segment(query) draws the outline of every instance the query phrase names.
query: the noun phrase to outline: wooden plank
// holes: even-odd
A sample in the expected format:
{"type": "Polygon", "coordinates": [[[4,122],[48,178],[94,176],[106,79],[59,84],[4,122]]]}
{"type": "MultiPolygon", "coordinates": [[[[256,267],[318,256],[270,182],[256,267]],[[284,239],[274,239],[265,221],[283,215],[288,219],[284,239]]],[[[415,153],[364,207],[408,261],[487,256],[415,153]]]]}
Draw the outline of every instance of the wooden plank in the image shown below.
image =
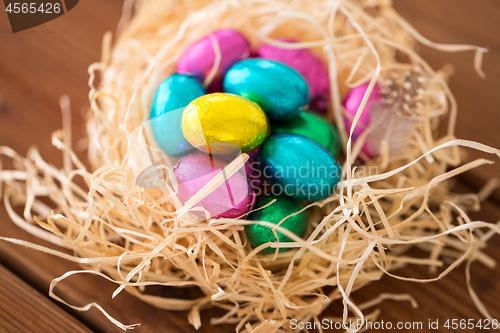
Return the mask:
{"type": "MultiPolygon", "coordinates": [[[[0,111],[0,144],[12,147],[23,154],[35,142],[45,158],[55,165],[62,165],[60,156],[50,144],[50,133],[60,127],[61,119],[58,104],[58,97],[66,92],[72,99],[75,138],[81,137],[84,132],[81,122],[81,110],[87,107],[87,65],[98,60],[102,35],[106,30],[114,30],[119,18],[121,1],[113,1],[83,0],[71,12],[34,30],[11,34],[6,21],[0,18],[0,30],[3,46],[0,50],[0,100],[4,101],[0,111]]],[[[462,9],[446,12],[452,0],[411,2],[398,0],[396,4],[412,22],[428,36],[442,42],[464,42],[494,45],[492,52],[486,59],[488,78],[484,82],[477,78],[470,67],[473,58],[469,55],[442,55],[423,48],[422,52],[436,68],[449,60],[457,65],[458,72],[450,81],[458,99],[460,110],[458,135],[495,145],[497,139],[488,128],[497,126],[498,118],[493,117],[497,100],[500,60],[495,33],[488,32],[486,26],[496,27],[495,2],[483,0],[480,7],[464,0],[457,1],[462,9]],[[469,13],[470,29],[461,29],[459,17],[469,13]]],[[[422,307],[417,310],[405,303],[387,302],[381,305],[382,314],[379,319],[394,322],[460,317],[467,318],[481,318],[464,289],[463,266],[442,281],[430,284],[411,284],[386,277],[356,293],[355,300],[360,303],[376,296],[382,292],[411,292],[422,307]]],[[[152,332],[168,328],[169,332],[190,332],[195,331],[186,320],[186,312],[179,313],[157,310],[124,292],[112,301],[111,295],[116,286],[99,278],[78,276],[72,278],[58,286],[56,293],[72,304],[83,305],[92,302],[100,303],[114,317],[126,324],[142,323],[139,332],[152,332]]],[[[36,251],[0,242],[0,260],[3,264],[45,295],[51,280],[78,266],[36,251]]],[[[475,263],[473,267],[473,285],[493,315],[500,318],[498,298],[500,282],[498,269],[491,271],[475,263]]],[[[96,310],[86,312],[69,311],[94,331],[121,332],[96,310]]],[[[0,205],[0,235],[48,245],[23,231],[10,222],[2,205],[0,205]]],[[[210,317],[222,314],[214,309],[202,314],[203,326],[200,331],[216,333],[235,330],[230,325],[209,327],[210,317]]],[[[487,221],[497,221],[500,217],[500,209],[490,202],[482,213],[487,221]]],[[[500,258],[499,237],[495,237],[486,251],[494,258],[500,258]]],[[[425,273],[418,267],[408,267],[397,273],[406,276],[420,276],[425,273]]],[[[326,314],[338,314],[341,304],[337,301],[326,314]]],[[[471,173],[479,184],[486,179],[477,174],[471,173]]],[[[163,289],[165,295],[171,292],[163,289]]]]}
{"type": "Polygon", "coordinates": [[[87,327],[66,312],[5,268],[0,265],[0,298],[0,330],[4,332],[62,332],[91,332],[87,327]]]}

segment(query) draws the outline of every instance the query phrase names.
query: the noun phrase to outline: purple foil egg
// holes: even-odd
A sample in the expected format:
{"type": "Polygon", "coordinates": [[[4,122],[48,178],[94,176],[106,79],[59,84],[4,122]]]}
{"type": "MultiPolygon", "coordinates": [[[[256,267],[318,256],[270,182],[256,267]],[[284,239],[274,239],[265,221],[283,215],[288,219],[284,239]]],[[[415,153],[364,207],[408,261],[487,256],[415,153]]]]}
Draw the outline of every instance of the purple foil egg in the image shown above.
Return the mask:
{"type": "MultiPolygon", "coordinates": [[[[236,218],[248,212],[252,209],[255,202],[255,194],[249,185],[245,172],[241,168],[224,183],[195,205],[201,206],[211,213],[212,218],[236,218]]],[[[198,152],[182,157],[174,168],[174,174],[178,183],[178,191],[177,196],[184,203],[192,197],[221,171],[221,170],[230,163],[224,159],[198,152]]]]}
{"type": "Polygon", "coordinates": [[[241,60],[248,58],[251,51],[249,43],[245,37],[237,31],[229,29],[223,29],[215,32],[211,35],[205,37],[189,47],[182,56],[177,65],[177,72],[183,74],[188,74],[193,75],[203,82],[211,71],[215,61],[216,55],[212,37],[215,37],[219,47],[221,56],[220,64],[212,83],[207,89],[208,93],[213,92],[222,91],[222,81],[225,74],[232,65],[241,60]]]}
{"type": "Polygon", "coordinates": [[[264,181],[263,173],[261,169],[261,164],[258,157],[259,153],[260,147],[248,153],[249,158],[245,166],[246,173],[249,181],[249,183],[252,189],[256,189],[261,187],[264,181]]]}
{"type": "MultiPolygon", "coordinates": [[[[370,126],[374,110],[382,105],[382,100],[379,86],[377,83],[373,89],[358,122],[356,127],[353,132],[353,142],[370,126]]],[[[367,90],[369,83],[365,83],[352,89],[348,94],[344,102],[345,109],[351,116],[345,116],[346,131],[349,132],[358,109],[367,90]]],[[[373,157],[379,153],[374,146],[375,143],[370,140],[371,133],[369,134],[361,150],[369,157],[373,157]]]]}
{"type": "MultiPolygon", "coordinates": [[[[327,67],[321,58],[313,53],[308,49],[285,49],[270,45],[263,45],[257,49],[257,56],[264,58],[281,62],[293,68],[297,71],[304,77],[308,84],[310,89],[311,99],[310,109],[324,113],[328,109],[330,84],[327,67]]],[[[288,39],[279,39],[282,41],[294,43],[298,40],[288,39]]]]}

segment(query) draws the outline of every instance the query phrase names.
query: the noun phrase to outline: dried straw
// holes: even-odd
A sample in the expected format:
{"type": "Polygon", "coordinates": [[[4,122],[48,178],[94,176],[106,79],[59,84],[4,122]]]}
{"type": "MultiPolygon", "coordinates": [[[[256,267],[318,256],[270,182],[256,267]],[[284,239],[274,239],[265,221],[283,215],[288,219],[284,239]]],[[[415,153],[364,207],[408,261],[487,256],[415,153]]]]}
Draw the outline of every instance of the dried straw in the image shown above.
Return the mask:
{"type": "MultiPolygon", "coordinates": [[[[0,179],[5,207],[13,222],[33,235],[69,250],[70,254],[14,239],[0,238],[82,264],[83,270],[69,272],[53,281],[50,288],[50,296],[82,312],[95,306],[124,331],[135,326],[121,324],[95,303],[80,307],[68,304],[53,292],[57,283],[74,274],[95,274],[118,284],[114,296],[124,290],[157,307],[169,310],[189,310],[189,322],[198,329],[201,325],[200,310],[216,306],[227,311],[223,317],[210,319],[212,324],[232,323],[238,331],[272,332],[289,330],[289,318],[301,321],[315,320],[333,301],[341,299],[344,305],[343,317],[334,320],[376,319],[377,311],[365,317],[364,311],[387,299],[415,302],[410,295],[383,294],[368,303],[357,305],[350,299],[353,292],[386,274],[402,280],[425,282],[441,279],[461,263],[477,260],[492,268],[496,262],[481,251],[489,237],[500,232],[500,225],[470,220],[466,213],[476,208],[491,190],[492,185],[478,195],[451,193],[449,178],[492,161],[480,159],[461,166],[461,146],[500,156],[500,151],[478,143],[455,139],[456,103],[446,83],[446,73],[435,71],[413,51],[416,41],[445,52],[475,51],[475,69],[481,76],[481,58],[486,49],[465,45],[440,45],[426,40],[395,12],[388,0],[359,0],[269,1],[248,0],[126,1],[118,38],[111,48],[111,34],[106,34],[103,41],[102,61],[89,66],[91,108],[87,120],[90,168],[81,163],[72,151],[70,127],[66,116],[63,130],[53,133],[52,143],[63,152],[64,168],[58,169],[45,162],[34,148],[25,159],[6,147],[0,147],[0,154],[13,160],[15,169],[0,171],[0,179]],[[175,187],[164,190],[143,189],[135,183],[137,159],[146,153],[130,149],[129,138],[142,123],[148,120],[151,97],[160,81],[172,72],[182,52],[197,39],[221,28],[237,29],[247,36],[253,46],[268,43],[284,48],[310,48],[328,63],[331,85],[331,106],[329,115],[341,132],[346,154],[339,190],[327,199],[309,204],[310,229],[304,240],[279,227],[275,229],[292,238],[292,243],[266,244],[254,249],[248,245],[242,228],[253,221],[238,219],[222,219],[193,223],[192,212],[175,200],[175,187]],[[370,127],[354,145],[350,136],[367,101],[368,94],[355,117],[352,129],[344,129],[342,98],[350,87],[369,81],[371,90],[377,81],[388,95],[405,90],[404,85],[410,78],[421,84],[408,101],[398,100],[388,116],[406,124],[408,130],[395,136],[376,136],[377,128],[370,127]],[[203,296],[196,299],[165,298],[144,293],[145,286],[199,287],[203,296]],[[391,272],[407,264],[427,266],[433,273],[452,259],[452,263],[433,279],[425,280],[396,276],[391,272]],[[360,153],[363,140],[371,133],[380,140],[380,157],[371,160],[360,153]],[[268,245],[274,248],[293,247],[290,251],[265,255],[259,252],[268,245]],[[449,129],[443,137],[437,134],[438,123],[447,116],[449,129]],[[426,258],[411,257],[407,251],[417,246],[429,254],[426,258]],[[291,36],[301,38],[301,43],[291,44],[276,39],[291,36]],[[361,161],[377,173],[370,174],[355,161],[361,161]],[[43,203],[46,196],[55,204],[56,210],[43,203]],[[15,212],[14,206],[25,206],[21,217],[15,212]],[[396,138],[405,144],[394,149],[396,138]],[[326,286],[333,287],[331,292],[325,293],[326,286]],[[102,80],[95,84],[96,73],[102,80]]],[[[467,272],[468,288],[475,304],[486,318],[490,315],[470,286],[470,276],[467,272]]],[[[64,115],[69,116],[69,101],[63,97],[61,104],[64,115]]],[[[231,164],[232,173],[244,163],[241,159],[231,164]]],[[[206,195],[210,188],[204,188],[199,195],[206,195]]],[[[220,177],[212,185],[216,186],[224,180],[220,177]]],[[[254,222],[272,227],[269,222],[254,222]]]]}

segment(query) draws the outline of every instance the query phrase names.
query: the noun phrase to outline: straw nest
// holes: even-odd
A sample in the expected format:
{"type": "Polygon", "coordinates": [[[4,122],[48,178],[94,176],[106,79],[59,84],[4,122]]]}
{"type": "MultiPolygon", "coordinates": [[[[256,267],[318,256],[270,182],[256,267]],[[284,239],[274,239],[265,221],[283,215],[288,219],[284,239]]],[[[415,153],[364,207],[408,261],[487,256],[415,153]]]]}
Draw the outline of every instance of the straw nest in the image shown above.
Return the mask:
{"type": "MultiPolygon", "coordinates": [[[[189,321],[196,328],[201,327],[200,310],[217,306],[227,311],[223,317],[210,319],[213,324],[234,323],[237,331],[250,331],[258,327],[262,331],[288,330],[291,317],[304,322],[315,318],[336,299],[343,299],[343,320],[362,318],[375,319],[376,312],[366,317],[363,311],[386,298],[412,300],[410,295],[386,295],[364,304],[355,304],[349,297],[355,290],[406,264],[424,265],[436,273],[446,257],[454,262],[432,280],[440,279],[462,262],[480,261],[493,267],[494,261],[481,252],[485,242],[500,229],[497,225],[469,219],[467,215],[487,194],[489,188],[479,194],[460,195],[450,192],[450,178],[470,169],[491,162],[482,159],[461,166],[461,145],[500,156],[500,151],[480,144],[454,138],[457,105],[446,83],[446,72],[434,70],[413,51],[419,42],[443,51],[475,51],[474,65],[479,75],[483,49],[465,45],[439,45],[426,40],[395,12],[388,0],[320,0],[310,1],[208,0],[175,1],[149,0],[145,1],[126,1],[117,39],[112,47],[110,34],[105,35],[101,61],[90,66],[90,110],[87,121],[90,169],[78,160],[71,148],[69,126],[53,134],[53,144],[63,152],[64,169],[57,169],[47,163],[32,149],[25,159],[4,146],[0,153],[14,160],[15,170],[2,170],[0,179],[6,208],[14,223],[43,239],[69,250],[69,254],[13,239],[1,239],[50,253],[82,264],[82,270],[70,272],[52,282],[50,296],[65,302],[52,292],[56,284],[70,275],[81,273],[97,274],[116,283],[115,295],[124,290],[157,307],[169,310],[189,310],[189,321]],[[331,102],[328,115],[339,129],[344,143],[343,176],[336,193],[326,199],[306,206],[311,224],[306,237],[301,239],[281,228],[275,228],[295,240],[287,245],[291,251],[264,255],[259,252],[270,243],[253,250],[247,243],[243,228],[250,221],[242,219],[221,219],[194,223],[189,211],[174,200],[173,190],[143,189],[135,184],[138,168],[148,166],[145,152],[130,146],[130,136],[148,119],[151,99],[158,83],[173,71],[181,54],[189,45],[211,32],[223,28],[235,28],[248,37],[253,47],[266,42],[285,48],[310,48],[328,63],[331,87],[331,102]],[[370,81],[369,91],[377,81],[391,106],[383,135],[375,128],[368,128],[355,145],[350,138],[351,129],[345,128],[341,101],[349,88],[370,81]],[[199,287],[203,295],[196,299],[165,298],[145,293],[145,286],[199,287]],[[360,152],[363,141],[370,134],[377,139],[381,153],[376,159],[369,159],[360,152]],[[428,257],[411,257],[407,253],[414,246],[428,252],[428,257]],[[294,44],[277,41],[283,37],[297,37],[302,42],[294,44]],[[448,120],[446,134],[438,134],[438,124],[448,120]],[[413,85],[408,98],[400,94],[408,83],[413,85]],[[24,206],[24,214],[19,217],[13,207],[24,206]],[[48,197],[57,208],[47,206],[43,197],[48,197]]],[[[115,320],[95,303],[74,309],[87,310],[94,305],[122,329],[133,328],[115,320]]],[[[490,316],[469,285],[471,297],[485,317],[490,316]]],[[[236,170],[248,156],[244,155],[230,166],[236,170]]],[[[66,99],[62,99],[63,112],[69,112],[66,99]]],[[[355,127],[363,108],[363,104],[353,121],[355,127]]]]}

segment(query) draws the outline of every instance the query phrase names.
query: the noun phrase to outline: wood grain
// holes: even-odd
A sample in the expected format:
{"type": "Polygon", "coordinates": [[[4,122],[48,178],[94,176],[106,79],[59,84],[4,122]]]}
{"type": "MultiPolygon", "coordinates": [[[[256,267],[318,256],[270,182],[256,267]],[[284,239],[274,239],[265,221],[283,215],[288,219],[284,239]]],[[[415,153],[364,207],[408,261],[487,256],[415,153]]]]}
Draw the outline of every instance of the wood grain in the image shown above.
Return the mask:
{"type": "MultiPolygon", "coordinates": [[[[57,167],[61,165],[61,155],[50,145],[50,133],[60,128],[61,120],[57,99],[64,93],[71,97],[73,109],[73,129],[75,138],[83,137],[82,111],[87,108],[87,66],[99,58],[101,38],[105,31],[115,29],[121,10],[121,1],[85,0],[67,14],[40,27],[15,34],[11,33],[4,12],[0,12],[0,144],[11,147],[23,154],[35,143],[43,156],[57,167]]],[[[500,147],[497,131],[499,127],[498,107],[500,103],[500,45],[497,37],[500,3],[493,1],[442,0],[438,2],[430,0],[410,1],[396,0],[395,7],[428,37],[439,42],[466,42],[492,47],[485,59],[486,81],[479,79],[472,69],[472,54],[442,54],[422,47],[422,53],[436,69],[448,62],[454,63],[458,72],[451,79],[450,84],[457,97],[459,108],[458,136],[486,143],[500,147]]],[[[465,318],[481,319],[465,288],[464,267],[460,267],[442,281],[428,284],[413,284],[386,277],[358,291],[354,297],[359,304],[383,292],[412,293],[422,307],[414,309],[407,303],[388,301],[381,305],[382,314],[379,319],[393,322],[402,321],[426,321],[430,319],[465,318]]],[[[78,276],[72,278],[58,286],[56,293],[72,304],[79,305],[96,302],[103,306],[114,317],[126,324],[142,323],[139,332],[153,332],[164,330],[171,332],[190,332],[195,331],[187,321],[185,312],[178,313],[158,310],[124,292],[112,301],[111,295],[116,286],[99,278],[78,276]]],[[[0,262],[46,296],[49,284],[53,278],[80,267],[48,255],[17,246],[0,242],[0,262]]],[[[473,286],[494,317],[500,318],[500,273],[498,269],[491,271],[478,264],[473,264],[473,286]]],[[[121,332],[95,309],[79,313],[64,308],[95,332],[121,332]]],[[[0,204],[0,235],[48,245],[18,228],[9,219],[0,204]]],[[[479,188],[487,178],[499,175],[497,166],[470,173],[465,179],[475,188],[479,188]]],[[[208,324],[211,317],[222,314],[214,309],[203,313],[203,328],[199,331],[213,333],[234,331],[229,325],[212,327],[208,324]]],[[[494,202],[485,203],[484,210],[478,218],[493,222],[500,220],[500,210],[494,202]]],[[[406,276],[431,276],[420,267],[407,267],[396,273],[406,276]]],[[[495,237],[485,251],[494,258],[500,258],[500,237],[495,237]]],[[[336,302],[321,316],[341,314],[342,303],[336,302]]],[[[168,295],[171,291],[164,289],[163,294],[168,295]]]]}
{"type": "Polygon", "coordinates": [[[0,331],[5,332],[24,332],[43,333],[48,332],[61,333],[65,332],[86,333],[91,332],[88,328],[69,314],[54,304],[44,296],[2,266],[0,265],[0,298],[0,331]]]}

